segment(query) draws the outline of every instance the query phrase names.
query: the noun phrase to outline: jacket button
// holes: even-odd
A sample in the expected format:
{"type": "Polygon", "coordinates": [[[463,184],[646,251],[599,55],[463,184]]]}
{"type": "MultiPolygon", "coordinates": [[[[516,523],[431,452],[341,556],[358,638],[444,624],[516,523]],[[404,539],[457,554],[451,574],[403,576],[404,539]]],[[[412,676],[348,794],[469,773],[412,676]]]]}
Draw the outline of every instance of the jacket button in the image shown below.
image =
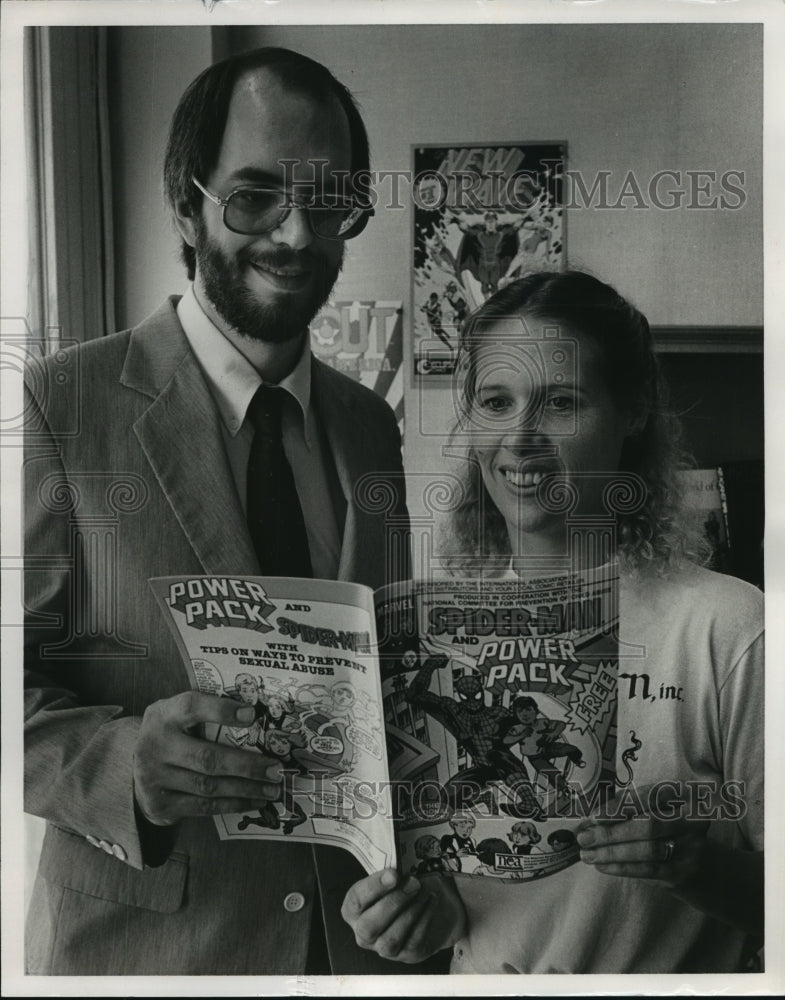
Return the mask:
{"type": "Polygon", "coordinates": [[[126,861],[127,859],[127,854],[121,845],[113,844],[111,848],[112,853],[117,860],[126,861]]]}
{"type": "Polygon", "coordinates": [[[303,908],[305,901],[303,894],[299,892],[292,892],[285,897],[283,903],[284,909],[290,912],[296,912],[303,908]]]}
{"type": "Polygon", "coordinates": [[[95,847],[100,847],[100,841],[95,837],[91,835],[86,835],[86,839],[88,843],[95,847]]]}

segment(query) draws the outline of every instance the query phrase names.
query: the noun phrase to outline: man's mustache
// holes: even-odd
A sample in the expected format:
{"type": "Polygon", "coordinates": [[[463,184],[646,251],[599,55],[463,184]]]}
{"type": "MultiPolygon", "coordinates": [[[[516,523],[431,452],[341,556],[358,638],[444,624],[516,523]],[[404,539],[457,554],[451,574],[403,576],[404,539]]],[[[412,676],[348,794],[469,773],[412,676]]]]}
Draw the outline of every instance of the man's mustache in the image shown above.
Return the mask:
{"type": "Polygon", "coordinates": [[[293,250],[287,247],[281,247],[270,251],[250,253],[245,256],[245,263],[258,266],[280,269],[294,268],[301,269],[312,269],[325,266],[320,259],[307,248],[300,251],[293,250]]]}

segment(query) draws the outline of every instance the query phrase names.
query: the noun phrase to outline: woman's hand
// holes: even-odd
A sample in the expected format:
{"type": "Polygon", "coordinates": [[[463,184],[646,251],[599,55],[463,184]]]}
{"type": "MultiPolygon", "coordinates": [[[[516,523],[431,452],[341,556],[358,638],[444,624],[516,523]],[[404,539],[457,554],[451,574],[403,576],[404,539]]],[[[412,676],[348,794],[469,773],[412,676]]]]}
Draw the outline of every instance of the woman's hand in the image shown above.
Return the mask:
{"type": "Polygon", "coordinates": [[[465,910],[451,878],[431,875],[423,882],[412,876],[399,875],[394,869],[385,869],[355,883],[346,895],[342,909],[342,916],[352,928],[358,946],[374,951],[382,957],[406,963],[416,963],[455,943],[465,934],[465,910]]]}
{"type": "MultiPolygon", "coordinates": [[[[649,814],[628,819],[593,818],[582,823],[577,834],[582,860],[606,875],[639,878],[654,881],[691,906],[723,922],[752,934],[763,934],[763,882],[764,860],[762,852],[733,847],[707,837],[710,821],[683,816],[666,794],[654,802],[660,815],[649,814]]],[[[650,796],[640,796],[641,801],[651,801],[650,796]]]]}
{"type": "Polygon", "coordinates": [[[629,819],[592,819],[582,824],[577,836],[582,861],[609,875],[643,878],[657,881],[669,888],[675,888],[695,878],[701,870],[709,821],[661,818],[646,816],[629,819]]]}

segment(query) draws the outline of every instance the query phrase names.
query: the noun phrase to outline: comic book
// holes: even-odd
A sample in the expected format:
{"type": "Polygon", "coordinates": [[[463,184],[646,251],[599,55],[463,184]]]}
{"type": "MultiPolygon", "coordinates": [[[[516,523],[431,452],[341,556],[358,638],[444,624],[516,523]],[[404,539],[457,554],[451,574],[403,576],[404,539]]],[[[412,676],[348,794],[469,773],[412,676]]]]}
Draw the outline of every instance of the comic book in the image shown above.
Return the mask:
{"type": "Polygon", "coordinates": [[[277,839],[347,847],[369,872],[394,864],[395,850],[384,739],[372,590],[352,583],[301,579],[205,576],[157,578],[150,582],[172,626],[194,689],[235,699],[255,707],[255,720],[249,727],[208,727],[205,737],[279,759],[287,766],[280,799],[260,810],[214,817],[221,839],[277,839]]]}
{"type": "Polygon", "coordinates": [[[616,694],[618,663],[618,578],[614,568],[526,580],[448,580],[416,583],[401,594],[388,592],[377,599],[377,626],[385,637],[381,665],[388,757],[398,798],[396,814],[399,868],[421,875],[436,871],[524,880],[552,875],[579,859],[574,830],[580,821],[614,794],[616,768],[616,694]]]}
{"type": "Polygon", "coordinates": [[[193,688],[253,705],[256,717],[248,726],[208,727],[205,737],[281,760],[286,768],[280,798],[261,809],[214,817],[221,839],[272,839],[336,845],[349,849],[369,873],[391,865],[420,876],[439,873],[523,880],[552,875],[579,859],[574,830],[578,822],[611,795],[615,784],[618,579],[614,568],[537,579],[416,581],[377,591],[341,581],[213,576],[158,578],[150,582],[175,634],[193,688]]]}

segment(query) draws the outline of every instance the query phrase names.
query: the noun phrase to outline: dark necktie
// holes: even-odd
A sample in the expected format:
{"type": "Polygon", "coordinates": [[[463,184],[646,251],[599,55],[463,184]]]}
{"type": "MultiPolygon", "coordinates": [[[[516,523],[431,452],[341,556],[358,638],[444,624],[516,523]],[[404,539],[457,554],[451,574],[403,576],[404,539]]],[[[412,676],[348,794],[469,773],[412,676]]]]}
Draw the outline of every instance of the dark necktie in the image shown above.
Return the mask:
{"type": "Polygon", "coordinates": [[[283,448],[281,410],[283,389],[261,385],[255,394],[248,409],[248,415],[255,431],[249,457],[247,476],[247,521],[262,573],[268,576],[312,577],[312,568],[304,519],[292,472],[283,448]]]}

